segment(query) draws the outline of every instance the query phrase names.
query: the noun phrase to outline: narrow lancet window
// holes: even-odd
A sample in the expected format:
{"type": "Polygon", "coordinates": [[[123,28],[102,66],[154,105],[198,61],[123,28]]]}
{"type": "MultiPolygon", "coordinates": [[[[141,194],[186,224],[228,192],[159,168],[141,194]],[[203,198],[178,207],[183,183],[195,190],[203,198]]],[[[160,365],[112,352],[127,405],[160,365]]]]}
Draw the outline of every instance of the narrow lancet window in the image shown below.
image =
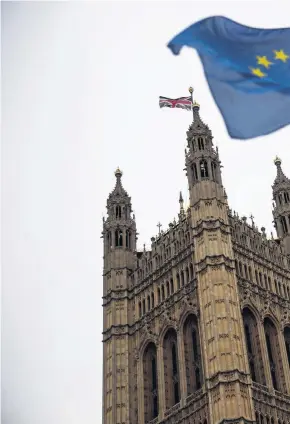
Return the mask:
{"type": "Polygon", "coordinates": [[[123,238],[122,231],[120,230],[116,230],[115,233],[115,245],[116,247],[120,247],[123,246],[123,238]]]}
{"type": "Polygon", "coordinates": [[[287,224],[286,220],[284,216],[281,217],[281,222],[283,233],[286,234],[287,232],[287,224]]]}
{"type": "Polygon", "coordinates": [[[116,217],[117,219],[121,218],[121,206],[117,205],[116,208],[116,217]]]}
{"type": "Polygon", "coordinates": [[[127,248],[131,248],[131,234],[129,230],[126,230],[126,246],[127,248]]]}
{"type": "Polygon", "coordinates": [[[206,160],[201,160],[200,163],[200,168],[201,178],[208,178],[208,166],[206,160]]]}
{"type": "Polygon", "coordinates": [[[198,137],[198,144],[199,150],[204,150],[204,141],[202,137],[198,137]]]}

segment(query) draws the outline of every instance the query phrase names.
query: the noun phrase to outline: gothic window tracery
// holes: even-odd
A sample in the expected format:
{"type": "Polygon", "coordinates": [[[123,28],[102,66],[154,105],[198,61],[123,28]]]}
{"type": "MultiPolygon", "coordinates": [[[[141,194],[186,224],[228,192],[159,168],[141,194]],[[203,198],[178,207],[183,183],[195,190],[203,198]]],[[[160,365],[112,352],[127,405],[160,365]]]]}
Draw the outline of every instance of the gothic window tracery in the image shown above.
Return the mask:
{"type": "Polygon", "coordinates": [[[208,178],[208,166],[206,160],[205,161],[204,159],[200,161],[200,170],[201,178],[208,178]]]}
{"type": "Polygon", "coordinates": [[[266,385],[266,382],[262,354],[259,332],[258,331],[258,324],[256,318],[249,308],[244,308],[242,313],[245,335],[249,366],[251,374],[252,380],[260,384],[266,385]]]}
{"type": "Polygon", "coordinates": [[[163,347],[164,369],[165,394],[166,408],[170,408],[179,402],[180,398],[179,375],[178,364],[179,366],[178,356],[177,339],[177,335],[175,330],[171,328],[167,332],[164,338],[163,347]]]}
{"type": "Polygon", "coordinates": [[[184,344],[185,366],[186,373],[187,391],[188,395],[195,392],[201,388],[203,378],[202,373],[201,359],[200,342],[197,318],[191,314],[187,318],[184,324],[183,330],[184,344]]]}
{"type": "Polygon", "coordinates": [[[155,344],[151,341],[144,352],[143,359],[144,390],[144,417],[146,423],[152,420],[158,416],[158,385],[157,362],[157,350],[155,344]]]}

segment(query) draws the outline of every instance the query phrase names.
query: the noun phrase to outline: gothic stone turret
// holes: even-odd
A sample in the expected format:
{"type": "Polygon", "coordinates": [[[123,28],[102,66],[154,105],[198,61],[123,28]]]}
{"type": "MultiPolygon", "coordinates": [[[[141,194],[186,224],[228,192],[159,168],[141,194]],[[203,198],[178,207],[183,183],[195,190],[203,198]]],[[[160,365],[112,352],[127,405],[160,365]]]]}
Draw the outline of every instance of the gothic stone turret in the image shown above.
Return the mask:
{"type": "Polygon", "coordinates": [[[275,226],[277,233],[277,235],[282,242],[286,255],[290,255],[290,180],[285,176],[281,167],[282,160],[277,157],[274,162],[277,168],[277,175],[274,182],[273,187],[273,199],[275,203],[273,210],[273,214],[275,226]]]}
{"type": "Polygon", "coordinates": [[[129,402],[129,378],[130,374],[129,363],[129,340],[128,331],[133,319],[129,306],[128,295],[131,285],[131,277],[137,265],[136,260],[136,226],[135,219],[131,217],[131,200],[121,183],[122,173],[118,168],[115,173],[116,179],[116,184],[107,201],[108,218],[103,222],[104,256],[103,291],[104,295],[103,336],[104,343],[103,356],[104,360],[103,423],[130,423],[129,402]],[[121,328],[124,334],[120,335],[121,328]]]}
{"type": "Polygon", "coordinates": [[[235,272],[235,265],[228,214],[228,205],[221,177],[220,163],[217,150],[213,148],[211,131],[202,121],[199,115],[199,106],[194,103],[193,108],[194,120],[187,133],[188,149],[186,156],[186,165],[189,184],[191,214],[195,251],[194,259],[196,270],[198,295],[200,311],[200,328],[203,335],[204,369],[205,379],[209,397],[209,413],[211,422],[216,423],[229,420],[237,422],[254,421],[254,412],[250,384],[243,325],[238,296],[238,287],[235,272]],[[230,394],[230,402],[227,397],[226,393],[230,394]],[[243,397],[238,396],[242,391],[243,397]]]}
{"type": "Polygon", "coordinates": [[[274,213],[279,240],[268,238],[264,227],[259,231],[252,215],[250,225],[245,217],[241,218],[229,209],[221,175],[221,166],[217,149],[213,147],[211,131],[199,117],[199,105],[193,104],[193,121],[187,133],[186,166],[191,206],[186,207],[181,194],[179,198],[178,217],[170,222],[168,228],[151,238],[151,248],[144,248],[136,252],[136,222],[131,217],[131,202],[121,183],[121,171],[116,172],[117,184],[107,202],[108,216],[103,227],[104,247],[104,349],[103,424],[213,424],[230,423],[285,424],[290,422],[290,257],[286,255],[288,227],[282,225],[281,217],[288,217],[288,182],[277,161],[278,175],[273,187],[275,203],[274,213]]]}

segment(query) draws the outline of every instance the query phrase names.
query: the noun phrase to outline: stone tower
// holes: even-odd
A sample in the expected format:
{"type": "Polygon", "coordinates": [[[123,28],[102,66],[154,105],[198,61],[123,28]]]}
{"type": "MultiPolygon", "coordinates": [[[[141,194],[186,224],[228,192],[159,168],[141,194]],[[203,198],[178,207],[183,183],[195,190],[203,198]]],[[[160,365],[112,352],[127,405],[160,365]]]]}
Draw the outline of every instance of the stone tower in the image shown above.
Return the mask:
{"type": "Polygon", "coordinates": [[[251,215],[251,224],[230,209],[222,182],[220,158],[210,130],[200,117],[198,103],[193,103],[193,121],[188,130],[185,160],[190,202],[190,206],[186,208],[180,192],[177,219],[173,218],[166,228],[151,239],[151,248],[138,250],[135,218],[131,216],[131,200],[121,183],[122,171],[116,170],[116,185],[107,202],[108,215],[103,224],[104,252],[104,323],[103,340],[104,348],[103,369],[103,424],[252,424],[290,424],[290,326],[289,181],[282,172],[280,160],[276,158],[277,176],[273,186],[274,208],[273,213],[279,239],[268,238],[264,226],[260,232],[251,215]]]}
{"type": "Polygon", "coordinates": [[[282,242],[286,255],[290,255],[290,180],[285,176],[281,167],[282,161],[277,156],[274,162],[277,168],[277,175],[274,182],[273,187],[273,199],[275,202],[273,209],[273,214],[277,235],[282,242]]]}
{"type": "Polygon", "coordinates": [[[131,217],[131,200],[121,183],[122,172],[118,168],[115,173],[116,179],[116,184],[107,201],[107,208],[108,218],[103,222],[104,256],[103,289],[104,308],[103,321],[104,348],[103,353],[104,362],[103,371],[104,378],[103,397],[103,423],[129,423],[129,366],[128,352],[129,348],[128,331],[129,324],[132,319],[129,312],[128,295],[131,274],[136,267],[136,228],[135,219],[131,217]]]}
{"type": "Polygon", "coordinates": [[[218,151],[213,148],[211,131],[202,121],[199,115],[199,104],[193,103],[193,110],[194,120],[187,133],[188,147],[188,152],[186,156],[186,166],[189,185],[191,215],[195,252],[194,259],[196,270],[198,297],[200,313],[200,331],[202,335],[204,369],[205,383],[208,390],[209,400],[209,418],[212,423],[227,421],[241,422],[254,420],[254,410],[251,398],[250,383],[245,344],[242,318],[239,304],[237,280],[235,273],[235,266],[228,215],[228,205],[226,195],[222,183],[218,151]]]}

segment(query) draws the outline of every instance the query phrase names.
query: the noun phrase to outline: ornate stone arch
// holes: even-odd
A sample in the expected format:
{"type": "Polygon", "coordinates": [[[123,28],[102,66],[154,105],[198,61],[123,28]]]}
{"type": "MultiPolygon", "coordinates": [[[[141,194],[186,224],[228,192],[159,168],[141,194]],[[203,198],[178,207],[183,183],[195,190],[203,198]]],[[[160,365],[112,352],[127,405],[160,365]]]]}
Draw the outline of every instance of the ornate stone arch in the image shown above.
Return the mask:
{"type": "Polygon", "coordinates": [[[153,343],[156,347],[157,349],[158,345],[158,337],[155,335],[148,335],[148,337],[147,337],[141,341],[140,347],[138,353],[138,357],[141,358],[142,358],[146,349],[150,343],[153,343]]]}
{"type": "Polygon", "coordinates": [[[248,300],[247,302],[243,302],[242,306],[241,307],[241,311],[243,312],[245,308],[249,309],[256,319],[258,321],[262,320],[261,319],[261,316],[259,312],[258,308],[252,301],[248,300]]]}
{"type": "Polygon", "coordinates": [[[164,341],[164,338],[168,331],[171,329],[175,331],[177,334],[178,328],[175,322],[172,322],[165,320],[161,328],[160,333],[158,339],[158,343],[162,345],[163,345],[164,341]]]}
{"type": "MultiPolygon", "coordinates": [[[[197,308],[193,308],[188,305],[186,305],[186,306],[181,313],[178,324],[178,328],[181,329],[183,328],[185,322],[188,317],[188,316],[193,315],[195,316],[199,326],[200,327],[199,319],[199,316],[197,308]]],[[[200,329],[199,327],[199,331],[200,329]]]]}

